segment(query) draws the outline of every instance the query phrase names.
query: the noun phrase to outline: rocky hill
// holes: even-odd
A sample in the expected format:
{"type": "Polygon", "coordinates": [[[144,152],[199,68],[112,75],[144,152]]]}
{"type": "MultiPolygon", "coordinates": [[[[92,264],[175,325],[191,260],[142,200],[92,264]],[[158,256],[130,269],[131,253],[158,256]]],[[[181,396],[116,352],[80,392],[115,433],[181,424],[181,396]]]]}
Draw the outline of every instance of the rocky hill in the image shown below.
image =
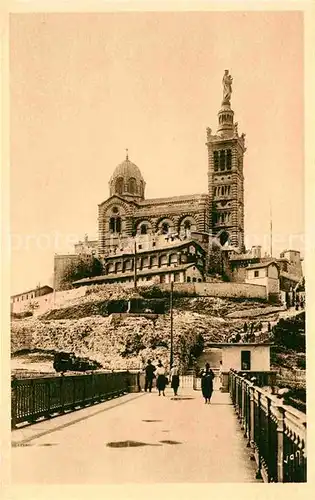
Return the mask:
{"type": "MultiPolygon", "coordinates": [[[[59,351],[72,351],[77,355],[91,358],[97,360],[107,369],[137,368],[149,358],[155,360],[159,358],[167,364],[169,358],[170,344],[170,315],[107,315],[108,300],[154,296],[154,289],[147,289],[135,291],[117,286],[102,285],[90,288],[87,295],[66,303],[64,307],[50,311],[40,317],[12,320],[11,337],[11,352],[16,355],[20,350],[33,350],[37,348],[59,351]]],[[[209,342],[227,341],[231,336],[242,329],[245,321],[277,321],[279,308],[247,299],[225,299],[209,297],[185,297],[174,294],[173,328],[174,352],[185,369],[209,342]]],[[[166,294],[166,313],[169,305],[169,298],[166,294]]]]}

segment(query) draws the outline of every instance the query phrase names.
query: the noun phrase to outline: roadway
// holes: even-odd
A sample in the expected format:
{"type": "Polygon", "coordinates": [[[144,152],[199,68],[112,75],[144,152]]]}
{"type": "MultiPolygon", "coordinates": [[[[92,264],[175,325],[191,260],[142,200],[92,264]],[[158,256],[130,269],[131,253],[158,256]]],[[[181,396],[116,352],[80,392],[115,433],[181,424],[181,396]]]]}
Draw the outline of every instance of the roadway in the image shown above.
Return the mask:
{"type": "Polygon", "coordinates": [[[228,394],[215,391],[210,405],[205,405],[200,392],[182,388],[177,399],[173,399],[171,389],[166,389],[166,397],[159,397],[157,392],[129,394],[116,399],[12,431],[12,484],[98,484],[121,483],[171,483],[196,482],[247,483],[258,482],[255,478],[255,462],[250,460],[250,453],[228,394]]]}

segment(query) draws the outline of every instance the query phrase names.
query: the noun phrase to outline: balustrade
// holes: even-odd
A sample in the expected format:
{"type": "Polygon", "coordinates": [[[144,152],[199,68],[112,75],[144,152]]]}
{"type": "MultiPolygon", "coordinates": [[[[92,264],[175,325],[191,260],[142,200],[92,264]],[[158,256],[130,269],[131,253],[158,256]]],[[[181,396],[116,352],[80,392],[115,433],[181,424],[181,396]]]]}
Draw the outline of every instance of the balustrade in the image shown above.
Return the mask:
{"type": "Polygon", "coordinates": [[[229,390],[234,407],[244,431],[244,436],[248,441],[247,445],[252,447],[257,465],[257,477],[262,477],[265,482],[306,482],[306,415],[290,406],[283,404],[279,398],[259,387],[232,369],[229,373],[229,390]]]}
{"type": "Polygon", "coordinates": [[[114,373],[83,374],[71,376],[60,376],[56,377],[19,379],[14,378],[11,383],[11,425],[13,429],[18,424],[24,422],[34,423],[39,417],[44,417],[48,418],[54,414],[61,414],[67,411],[93,404],[97,402],[124,394],[124,393],[137,391],[139,387],[139,373],[121,372],[114,373]]]}

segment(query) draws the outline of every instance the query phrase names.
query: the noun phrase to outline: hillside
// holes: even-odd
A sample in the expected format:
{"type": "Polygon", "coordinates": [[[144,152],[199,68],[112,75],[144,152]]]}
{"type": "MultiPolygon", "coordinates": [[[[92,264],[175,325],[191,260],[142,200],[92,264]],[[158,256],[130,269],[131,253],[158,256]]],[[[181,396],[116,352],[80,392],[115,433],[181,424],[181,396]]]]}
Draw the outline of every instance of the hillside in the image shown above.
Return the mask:
{"type": "MultiPolygon", "coordinates": [[[[60,351],[71,351],[78,355],[97,360],[107,369],[137,368],[150,357],[155,360],[159,358],[167,364],[169,358],[170,344],[170,314],[148,317],[136,315],[107,316],[108,300],[137,297],[146,297],[154,295],[154,289],[139,290],[135,293],[132,289],[127,290],[117,286],[105,286],[91,287],[87,296],[68,301],[63,307],[48,312],[41,316],[12,321],[11,352],[16,354],[22,350],[33,350],[37,348],[60,351]]],[[[183,297],[175,294],[174,299],[173,325],[174,351],[185,369],[208,343],[226,341],[235,333],[242,330],[245,321],[276,321],[279,309],[260,302],[247,299],[225,299],[209,297],[183,297]]],[[[166,306],[168,310],[169,301],[167,297],[166,306]]]]}

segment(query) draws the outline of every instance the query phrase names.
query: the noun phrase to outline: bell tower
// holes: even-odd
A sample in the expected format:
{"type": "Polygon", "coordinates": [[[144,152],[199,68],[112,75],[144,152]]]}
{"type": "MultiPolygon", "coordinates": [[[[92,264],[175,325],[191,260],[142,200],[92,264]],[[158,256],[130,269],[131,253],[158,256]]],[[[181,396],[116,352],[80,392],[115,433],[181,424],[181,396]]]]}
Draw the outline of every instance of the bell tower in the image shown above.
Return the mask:
{"type": "Polygon", "coordinates": [[[222,245],[228,241],[230,245],[237,247],[240,251],[244,251],[244,190],[243,159],[245,151],[245,134],[238,135],[238,122],[234,123],[234,112],[231,108],[232,77],[226,69],[223,78],[223,98],[218,115],[218,128],[216,134],[212,134],[211,128],[207,128],[208,167],[208,189],[210,206],[209,211],[209,226],[213,235],[217,235],[222,245]]]}

